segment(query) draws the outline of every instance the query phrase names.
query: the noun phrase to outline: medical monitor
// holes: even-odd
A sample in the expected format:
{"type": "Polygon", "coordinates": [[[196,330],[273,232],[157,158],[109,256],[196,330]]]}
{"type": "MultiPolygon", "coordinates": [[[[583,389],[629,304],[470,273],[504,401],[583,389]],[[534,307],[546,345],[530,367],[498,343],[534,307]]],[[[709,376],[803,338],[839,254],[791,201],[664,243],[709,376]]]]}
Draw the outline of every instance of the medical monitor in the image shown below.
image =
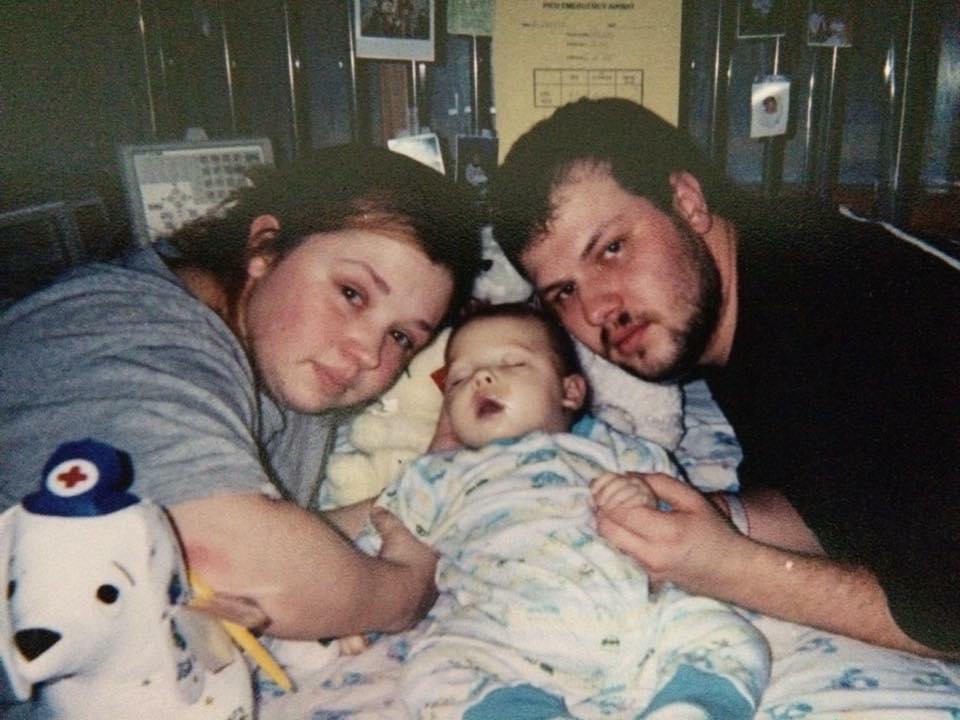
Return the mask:
{"type": "Polygon", "coordinates": [[[273,165],[272,145],[267,138],[240,138],[229,140],[207,140],[119,146],[119,156],[134,242],[140,245],[147,245],[216,207],[236,188],[247,182],[245,174],[253,165],[273,165]]]}

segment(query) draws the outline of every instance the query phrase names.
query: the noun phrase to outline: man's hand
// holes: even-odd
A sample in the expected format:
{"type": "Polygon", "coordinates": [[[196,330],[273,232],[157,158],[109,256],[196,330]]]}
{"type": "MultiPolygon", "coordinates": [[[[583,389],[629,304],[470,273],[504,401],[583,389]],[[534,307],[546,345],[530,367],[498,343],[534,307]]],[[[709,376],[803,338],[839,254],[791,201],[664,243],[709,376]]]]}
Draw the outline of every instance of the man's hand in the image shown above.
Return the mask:
{"type": "Polygon", "coordinates": [[[655,495],[671,507],[670,511],[640,507],[597,508],[598,529],[601,535],[644,567],[653,582],[671,581],[689,592],[729,602],[791,622],[808,625],[875,644],[931,657],[945,657],[943,652],[926,647],[906,635],[893,621],[883,589],[872,572],[865,568],[833,561],[823,556],[823,550],[787,500],[774,491],[755,492],[743,497],[750,517],[750,537],[740,534],[708,498],[687,484],[666,475],[652,474],[643,476],[655,495]]]}
{"type": "Polygon", "coordinates": [[[657,498],[641,473],[622,473],[606,472],[594,479],[590,486],[594,511],[602,510],[608,512],[618,508],[624,511],[639,507],[656,507],[657,498]]]}
{"type": "Polygon", "coordinates": [[[716,597],[718,575],[722,577],[725,563],[736,556],[736,545],[741,542],[747,542],[704,495],[680,480],[663,474],[649,474],[641,476],[656,498],[668,504],[671,509],[666,511],[645,505],[620,505],[613,507],[597,506],[598,530],[601,535],[644,567],[654,582],[669,581],[690,592],[716,597]]]}
{"type": "Polygon", "coordinates": [[[381,629],[388,632],[398,632],[414,626],[434,604],[437,594],[434,579],[437,558],[431,548],[417,539],[395,515],[376,505],[371,512],[371,519],[383,542],[379,557],[403,569],[401,583],[396,586],[395,591],[403,596],[405,612],[395,622],[381,629]]]}

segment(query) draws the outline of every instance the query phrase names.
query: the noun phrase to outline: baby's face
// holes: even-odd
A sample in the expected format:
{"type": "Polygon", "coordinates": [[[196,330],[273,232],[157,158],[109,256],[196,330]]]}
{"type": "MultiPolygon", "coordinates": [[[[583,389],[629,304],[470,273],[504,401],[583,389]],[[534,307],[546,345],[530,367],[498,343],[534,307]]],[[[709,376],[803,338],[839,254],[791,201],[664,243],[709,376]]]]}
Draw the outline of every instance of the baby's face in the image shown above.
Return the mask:
{"type": "Polygon", "coordinates": [[[553,358],[546,331],[537,320],[529,318],[493,317],[474,320],[455,335],[448,350],[448,371],[445,382],[445,404],[453,429],[464,445],[476,448],[493,440],[519,436],[533,430],[561,432],[569,428],[569,411],[577,409],[582,401],[583,379],[579,376],[561,377],[553,358]]]}

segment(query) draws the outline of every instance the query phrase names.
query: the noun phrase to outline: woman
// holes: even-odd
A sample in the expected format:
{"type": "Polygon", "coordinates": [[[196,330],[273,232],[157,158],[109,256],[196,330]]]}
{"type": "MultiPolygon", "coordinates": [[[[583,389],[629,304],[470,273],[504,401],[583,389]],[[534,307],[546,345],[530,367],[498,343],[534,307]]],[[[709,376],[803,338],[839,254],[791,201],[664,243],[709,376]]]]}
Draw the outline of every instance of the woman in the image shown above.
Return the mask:
{"type": "Polygon", "coordinates": [[[191,567],[219,592],[252,598],[267,615],[266,633],[284,637],[314,638],[408,627],[432,598],[433,558],[389,515],[378,519],[388,540],[379,559],[358,554],[337,528],[350,533],[366,508],[324,518],[307,511],[319,481],[337,411],[367,402],[385,389],[467,293],[479,259],[479,241],[467,202],[451,181],[412,160],[376,147],[345,146],[326,149],[284,168],[260,172],[213,217],[194,222],[170,238],[175,254],[144,247],[112,263],[87,266],[14,305],[0,319],[0,478],[0,509],[16,502],[36,484],[46,458],[60,442],[90,436],[129,452],[135,469],[134,492],[166,505],[178,529],[191,567]],[[266,496],[264,488],[278,488],[284,499],[266,496]]]}

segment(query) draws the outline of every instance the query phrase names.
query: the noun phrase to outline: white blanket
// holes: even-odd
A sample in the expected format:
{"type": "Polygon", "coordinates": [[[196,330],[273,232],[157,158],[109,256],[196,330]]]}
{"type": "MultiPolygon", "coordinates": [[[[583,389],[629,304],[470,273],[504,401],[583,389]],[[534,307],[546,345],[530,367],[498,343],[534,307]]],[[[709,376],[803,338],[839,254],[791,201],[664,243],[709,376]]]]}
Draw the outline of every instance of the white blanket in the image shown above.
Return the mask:
{"type": "MultiPolygon", "coordinates": [[[[756,716],[757,720],[960,720],[960,665],[925,659],[903,653],[881,649],[850,639],[769,618],[753,616],[754,623],[770,640],[774,661],[771,681],[756,716]]],[[[258,687],[261,703],[259,720],[386,720],[406,718],[397,701],[396,683],[413,634],[423,631],[419,628],[405,634],[380,638],[364,654],[338,657],[318,645],[294,658],[288,666],[298,691],[287,694],[269,680],[259,679],[258,687]]]]}

